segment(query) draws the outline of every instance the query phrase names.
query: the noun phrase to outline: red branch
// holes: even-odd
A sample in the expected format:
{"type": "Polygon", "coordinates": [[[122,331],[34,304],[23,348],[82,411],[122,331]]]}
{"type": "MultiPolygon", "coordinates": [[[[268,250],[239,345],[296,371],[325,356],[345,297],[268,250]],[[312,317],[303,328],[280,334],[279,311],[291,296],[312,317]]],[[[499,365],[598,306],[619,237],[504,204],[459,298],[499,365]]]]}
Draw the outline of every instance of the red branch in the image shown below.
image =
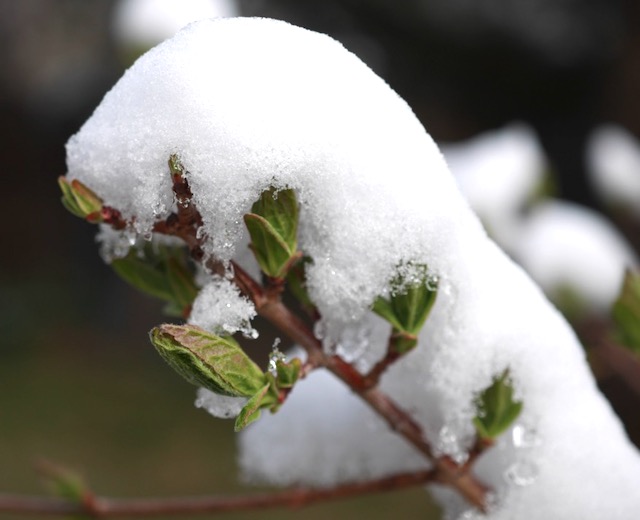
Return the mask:
{"type": "Polygon", "coordinates": [[[386,421],[391,428],[402,436],[424,455],[433,462],[437,470],[440,481],[457,489],[469,502],[482,510],[486,509],[486,500],[487,488],[473,477],[468,467],[461,467],[448,457],[436,457],[424,435],[421,427],[415,420],[377,387],[370,385],[367,377],[362,375],[351,365],[338,356],[325,354],[320,342],[302,320],[288,309],[279,298],[270,295],[238,265],[234,263],[234,280],[243,293],[253,301],[257,312],[272,323],[307,351],[310,362],[317,366],[324,366],[344,382],[386,421]]]}
{"type": "MultiPolygon", "coordinates": [[[[436,457],[419,424],[402,408],[378,388],[377,381],[381,373],[393,360],[387,360],[370,376],[364,376],[351,365],[338,356],[326,354],[321,344],[304,321],[283,304],[281,297],[281,286],[264,288],[239,266],[232,261],[234,281],[244,295],[252,300],[258,313],[273,324],[291,339],[307,351],[309,365],[325,367],[345,383],[359,396],[396,432],[403,437],[430,461],[434,466],[437,481],[455,488],[467,501],[482,510],[486,510],[487,488],[472,475],[470,463],[459,465],[448,456],[436,457]]],[[[202,243],[204,239],[196,233],[203,222],[198,211],[191,201],[191,193],[185,175],[172,175],[178,210],[177,214],[173,213],[163,222],[158,222],[154,227],[155,232],[179,237],[185,241],[196,261],[201,261],[203,257],[202,243]]],[[[472,461],[480,454],[474,453],[472,461]]],[[[221,267],[215,264],[210,267],[221,267]]]]}
{"type": "Polygon", "coordinates": [[[27,514],[35,514],[51,516],[77,516],[82,515],[94,518],[113,517],[141,517],[209,514],[285,507],[296,508],[310,505],[317,502],[343,499],[376,492],[386,492],[413,487],[437,481],[438,477],[435,471],[426,470],[395,475],[363,482],[349,483],[325,489],[316,489],[300,488],[266,494],[230,497],[182,497],[159,499],[118,499],[93,496],[81,503],[62,499],[0,494],[0,513],[27,514]]]}

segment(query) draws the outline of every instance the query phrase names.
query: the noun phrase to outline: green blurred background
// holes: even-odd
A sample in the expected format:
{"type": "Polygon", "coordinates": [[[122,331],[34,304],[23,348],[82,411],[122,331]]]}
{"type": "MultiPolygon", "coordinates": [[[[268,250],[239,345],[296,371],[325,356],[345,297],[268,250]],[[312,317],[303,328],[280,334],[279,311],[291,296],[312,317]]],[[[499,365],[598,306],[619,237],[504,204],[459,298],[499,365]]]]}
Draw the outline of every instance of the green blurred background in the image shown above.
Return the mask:
{"type": "MultiPolygon", "coordinates": [[[[0,112],[2,253],[0,257],[0,491],[34,493],[44,490],[33,465],[44,458],[78,470],[99,494],[123,496],[162,496],[188,494],[233,493],[254,488],[240,485],[235,464],[235,443],[231,423],[214,419],[193,407],[195,391],[166,368],[147,341],[147,330],[163,320],[160,304],[127,288],[98,257],[92,227],[67,214],[60,204],[56,177],[65,173],[64,142],[75,132],[126,67],[124,53],[110,33],[114,0],[0,0],[0,112]]],[[[380,73],[410,102],[436,139],[459,140],[518,118],[535,127],[559,175],[562,195],[583,204],[597,205],[584,180],[582,148],[587,131],[600,121],[615,121],[640,134],[640,107],[635,97],[640,87],[638,9],[634,1],[584,0],[580,2],[559,2],[558,16],[572,15],[593,45],[575,46],[579,51],[563,54],[522,40],[516,25],[507,30],[478,20],[475,31],[462,31],[454,19],[448,27],[436,14],[443,1],[402,1],[395,9],[375,0],[363,2],[333,0],[307,2],[243,0],[239,6],[241,13],[274,16],[335,35],[380,73]],[[425,21],[412,15],[417,6],[424,6],[425,21]]],[[[305,508],[305,518],[438,518],[440,513],[421,489],[305,508]]],[[[627,399],[627,389],[613,377],[602,384],[637,440],[638,425],[637,401],[627,399]]],[[[226,515],[230,518],[295,518],[296,510],[226,515]]]]}

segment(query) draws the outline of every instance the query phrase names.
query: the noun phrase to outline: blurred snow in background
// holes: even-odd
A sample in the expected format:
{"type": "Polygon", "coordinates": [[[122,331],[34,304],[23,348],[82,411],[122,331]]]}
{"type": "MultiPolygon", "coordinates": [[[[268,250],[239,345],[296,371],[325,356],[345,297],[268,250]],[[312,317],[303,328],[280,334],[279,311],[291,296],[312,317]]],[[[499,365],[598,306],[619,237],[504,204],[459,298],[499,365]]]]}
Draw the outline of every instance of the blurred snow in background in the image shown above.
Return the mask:
{"type": "MultiPolygon", "coordinates": [[[[463,194],[483,222],[488,232],[534,279],[564,311],[606,315],[619,292],[625,269],[639,265],[637,256],[620,232],[604,216],[589,208],[554,198],[547,191],[553,184],[553,175],[534,131],[526,125],[517,122],[492,132],[487,132],[461,143],[443,145],[442,150],[463,194]]],[[[640,146],[622,129],[603,128],[594,135],[590,149],[590,162],[598,190],[608,199],[623,203],[639,212],[640,205],[640,146]]]]}

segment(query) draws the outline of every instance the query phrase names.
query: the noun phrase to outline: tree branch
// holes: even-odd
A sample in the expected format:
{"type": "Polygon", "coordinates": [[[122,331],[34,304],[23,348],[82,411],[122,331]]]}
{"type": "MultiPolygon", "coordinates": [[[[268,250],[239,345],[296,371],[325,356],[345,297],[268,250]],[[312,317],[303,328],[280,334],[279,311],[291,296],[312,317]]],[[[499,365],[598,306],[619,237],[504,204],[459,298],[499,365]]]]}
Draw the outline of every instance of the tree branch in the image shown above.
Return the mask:
{"type": "Polygon", "coordinates": [[[34,514],[52,516],[84,515],[93,518],[116,517],[140,517],[211,514],[284,507],[295,508],[307,506],[317,502],[350,498],[375,492],[386,492],[413,487],[437,481],[438,477],[437,472],[427,470],[404,473],[368,481],[343,484],[332,488],[320,489],[299,488],[278,492],[245,496],[227,497],[208,496],[202,497],[182,497],[159,499],[120,499],[101,497],[90,495],[87,499],[80,503],[62,499],[0,494],[0,513],[25,514],[34,514]]]}
{"type": "MultiPolygon", "coordinates": [[[[434,465],[438,481],[454,488],[470,503],[485,512],[487,504],[486,497],[488,489],[472,475],[470,464],[459,465],[448,456],[436,457],[420,426],[408,413],[378,388],[376,384],[381,372],[394,360],[385,360],[373,376],[375,380],[373,385],[371,377],[364,376],[339,356],[326,354],[321,344],[304,321],[282,303],[280,286],[264,288],[239,266],[231,261],[234,281],[242,292],[254,303],[257,313],[269,321],[290,338],[306,350],[310,365],[325,367],[345,383],[371,407],[390,427],[410,443],[434,465]]],[[[185,241],[195,261],[202,261],[203,256],[202,241],[197,232],[202,223],[201,216],[191,200],[191,192],[185,175],[176,173],[170,160],[174,192],[177,202],[177,214],[173,213],[163,222],[155,223],[154,232],[180,237],[185,241]]]]}
{"type": "Polygon", "coordinates": [[[350,364],[338,356],[325,354],[320,342],[302,320],[285,306],[278,296],[269,297],[259,284],[248,275],[241,267],[234,263],[234,279],[243,293],[254,302],[257,313],[268,320],[306,350],[310,360],[314,365],[325,367],[344,382],[386,421],[388,425],[434,463],[440,481],[455,488],[472,504],[484,511],[486,507],[487,488],[472,475],[468,466],[459,466],[448,456],[436,457],[433,452],[423,433],[421,426],[406,412],[376,386],[371,386],[368,380],[350,364]]]}

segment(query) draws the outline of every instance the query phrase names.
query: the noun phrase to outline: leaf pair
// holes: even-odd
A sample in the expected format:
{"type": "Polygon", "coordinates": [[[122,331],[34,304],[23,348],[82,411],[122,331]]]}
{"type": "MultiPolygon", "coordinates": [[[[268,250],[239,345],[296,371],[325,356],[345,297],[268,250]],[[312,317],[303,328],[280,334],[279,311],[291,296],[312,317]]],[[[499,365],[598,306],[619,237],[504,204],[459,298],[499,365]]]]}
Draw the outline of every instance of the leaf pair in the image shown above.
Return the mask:
{"type": "Polygon", "coordinates": [[[102,218],[101,213],[103,205],[102,200],[91,190],[77,179],[69,181],[61,175],[58,179],[58,183],[62,193],[62,203],[65,208],[73,214],[94,223],[101,222],[102,218]]]}
{"type": "Polygon", "coordinates": [[[480,438],[488,440],[494,439],[510,427],[519,415],[523,407],[523,403],[514,399],[514,395],[513,387],[510,380],[509,371],[505,370],[500,376],[494,378],[493,382],[490,386],[480,393],[476,399],[476,406],[477,414],[473,421],[476,430],[480,438]]]}
{"type": "Polygon", "coordinates": [[[148,244],[141,250],[131,250],[126,257],[112,260],[111,266],[118,275],[132,286],[152,296],[165,300],[169,304],[166,310],[168,314],[181,316],[192,303],[198,293],[198,288],[194,280],[194,275],[188,265],[188,253],[184,248],[163,246],[148,244]]]}
{"type": "Polygon", "coordinates": [[[378,297],[374,303],[372,310],[390,323],[393,327],[392,343],[397,353],[404,354],[416,346],[417,342],[417,337],[425,322],[435,302],[437,289],[430,280],[426,266],[414,266],[414,280],[407,282],[400,277],[391,284],[396,287],[389,298],[378,297]]]}
{"type": "Polygon", "coordinates": [[[251,238],[250,246],[262,271],[269,277],[280,280],[285,278],[289,270],[299,257],[297,250],[297,235],[299,211],[297,201],[293,190],[289,189],[277,191],[274,187],[262,192],[260,199],[253,204],[252,211],[244,216],[244,220],[251,238]]]}

